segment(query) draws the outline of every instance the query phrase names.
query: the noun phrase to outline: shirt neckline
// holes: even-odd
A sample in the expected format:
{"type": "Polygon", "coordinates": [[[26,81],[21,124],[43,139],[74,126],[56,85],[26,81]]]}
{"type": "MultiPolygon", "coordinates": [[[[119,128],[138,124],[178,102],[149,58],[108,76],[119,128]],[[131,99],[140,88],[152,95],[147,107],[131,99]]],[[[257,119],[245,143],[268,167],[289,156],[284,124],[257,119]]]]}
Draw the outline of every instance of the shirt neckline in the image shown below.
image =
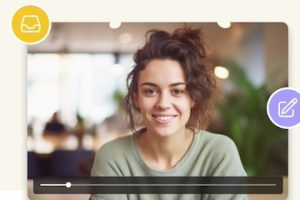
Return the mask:
{"type": "Polygon", "coordinates": [[[131,145],[133,149],[134,155],[136,158],[136,159],[142,167],[143,169],[149,173],[149,175],[160,176],[164,176],[173,175],[175,174],[183,168],[184,168],[187,163],[189,163],[189,161],[194,154],[194,152],[199,143],[200,137],[201,134],[199,134],[201,131],[196,130],[194,134],[193,140],[189,149],[176,165],[174,168],[164,171],[157,170],[150,167],[147,164],[142,157],[140,153],[137,141],[137,136],[143,132],[143,129],[141,129],[134,133],[131,138],[132,138],[131,141],[132,145],[131,145]]]}

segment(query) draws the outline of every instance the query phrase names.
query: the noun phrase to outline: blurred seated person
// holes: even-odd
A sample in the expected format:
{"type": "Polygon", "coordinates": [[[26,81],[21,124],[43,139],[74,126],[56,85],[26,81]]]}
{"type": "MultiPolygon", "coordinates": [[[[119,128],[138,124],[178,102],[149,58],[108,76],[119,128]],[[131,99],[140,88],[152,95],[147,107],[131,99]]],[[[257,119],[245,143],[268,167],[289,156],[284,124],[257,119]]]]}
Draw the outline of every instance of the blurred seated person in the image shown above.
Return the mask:
{"type": "Polygon", "coordinates": [[[67,131],[66,127],[61,121],[59,112],[54,112],[50,120],[47,122],[43,131],[43,135],[46,136],[51,136],[49,135],[58,136],[63,136],[67,135],[67,131]]]}

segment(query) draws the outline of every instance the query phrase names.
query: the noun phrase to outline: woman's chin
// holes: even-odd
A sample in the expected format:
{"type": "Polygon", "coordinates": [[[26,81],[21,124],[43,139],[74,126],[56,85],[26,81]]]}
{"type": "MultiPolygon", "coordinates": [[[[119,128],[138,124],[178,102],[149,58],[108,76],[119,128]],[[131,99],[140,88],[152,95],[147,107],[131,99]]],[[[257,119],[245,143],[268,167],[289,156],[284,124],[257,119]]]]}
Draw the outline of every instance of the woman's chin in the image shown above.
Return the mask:
{"type": "Polygon", "coordinates": [[[165,128],[157,128],[153,130],[153,134],[157,135],[156,136],[164,138],[169,137],[175,134],[175,131],[171,128],[163,127],[165,128]]]}

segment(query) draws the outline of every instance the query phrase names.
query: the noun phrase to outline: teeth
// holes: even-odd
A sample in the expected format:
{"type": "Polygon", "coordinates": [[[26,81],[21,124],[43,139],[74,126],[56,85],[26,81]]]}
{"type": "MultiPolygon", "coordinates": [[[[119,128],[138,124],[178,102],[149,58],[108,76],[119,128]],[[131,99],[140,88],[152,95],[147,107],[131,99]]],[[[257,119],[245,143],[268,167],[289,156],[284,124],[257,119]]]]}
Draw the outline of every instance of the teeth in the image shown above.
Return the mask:
{"type": "Polygon", "coordinates": [[[163,121],[167,121],[173,118],[172,116],[159,116],[161,117],[157,117],[157,119],[163,121]]]}

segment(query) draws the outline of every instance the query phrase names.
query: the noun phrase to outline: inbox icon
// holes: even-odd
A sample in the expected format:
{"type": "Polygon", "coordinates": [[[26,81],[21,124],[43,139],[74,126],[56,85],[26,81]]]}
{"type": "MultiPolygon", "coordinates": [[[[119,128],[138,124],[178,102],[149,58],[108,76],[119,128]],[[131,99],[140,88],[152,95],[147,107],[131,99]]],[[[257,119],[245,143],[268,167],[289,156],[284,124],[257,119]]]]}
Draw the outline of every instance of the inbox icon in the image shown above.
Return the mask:
{"type": "Polygon", "coordinates": [[[41,30],[41,26],[39,18],[37,15],[24,15],[22,19],[21,26],[21,32],[26,33],[39,33],[41,30]]]}
{"type": "Polygon", "coordinates": [[[27,44],[35,44],[40,42],[46,38],[51,28],[51,23],[46,12],[39,7],[37,6],[32,5],[28,5],[20,8],[14,13],[12,20],[12,28],[15,35],[18,39],[27,44]]]}

